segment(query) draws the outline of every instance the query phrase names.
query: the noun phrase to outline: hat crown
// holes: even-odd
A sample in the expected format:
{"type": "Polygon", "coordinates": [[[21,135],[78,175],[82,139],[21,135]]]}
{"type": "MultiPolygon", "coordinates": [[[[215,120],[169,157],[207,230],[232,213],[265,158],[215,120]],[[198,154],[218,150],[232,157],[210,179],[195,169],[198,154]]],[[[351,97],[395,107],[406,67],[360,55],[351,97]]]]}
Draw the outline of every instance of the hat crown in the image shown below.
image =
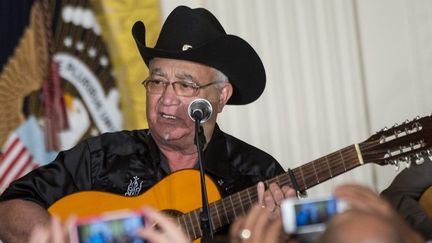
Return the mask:
{"type": "Polygon", "coordinates": [[[214,15],[207,10],[202,8],[191,9],[191,8],[184,6],[180,6],[175,8],[167,18],[162,28],[157,42],[155,48],[176,51],[186,50],[192,48],[197,47],[216,39],[227,34],[226,33],[222,26],[214,15]]]}

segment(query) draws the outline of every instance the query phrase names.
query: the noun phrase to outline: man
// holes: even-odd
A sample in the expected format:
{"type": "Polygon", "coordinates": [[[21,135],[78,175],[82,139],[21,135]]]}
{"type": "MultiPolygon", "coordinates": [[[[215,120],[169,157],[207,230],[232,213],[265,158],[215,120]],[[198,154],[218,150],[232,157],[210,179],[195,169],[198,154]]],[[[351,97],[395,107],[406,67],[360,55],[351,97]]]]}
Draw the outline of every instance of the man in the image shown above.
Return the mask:
{"type": "Polygon", "coordinates": [[[432,208],[424,208],[425,205],[421,204],[422,199],[426,200],[428,196],[427,192],[430,192],[429,188],[432,186],[432,160],[425,155],[423,163],[419,165],[414,164],[409,168],[407,168],[402,171],[395,177],[390,186],[381,192],[381,195],[390,202],[390,203],[409,225],[419,232],[425,239],[432,240],[432,219],[430,215],[432,208]]]}
{"type": "MultiPolygon", "coordinates": [[[[151,74],[143,83],[147,91],[147,117],[149,126],[149,130],[128,131],[106,134],[86,140],[70,150],[61,152],[53,162],[30,173],[10,186],[0,198],[0,238],[5,242],[25,242],[34,226],[47,224],[51,218],[46,209],[57,200],[66,195],[82,190],[100,190],[130,196],[141,194],[172,172],[189,168],[197,168],[197,149],[194,143],[194,123],[188,116],[187,107],[195,98],[204,98],[210,102],[214,112],[208,121],[202,125],[206,139],[204,157],[206,173],[219,185],[222,196],[226,196],[283,172],[281,166],[269,155],[221,131],[216,123],[217,113],[221,112],[226,104],[241,105],[251,103],[261,95],[265,86],[265,72],[262,62],[251,46],[244,40],[236,36],[226,34],[219,22],[210,12],[204,9],[191,9],[180,5],[169,15],[161,30],[159,38],[154,48],[147,47],[145,43],[145,28],[142,22],[135,23],[132,31],[139,50],[151,74]]],[[[258,186],[258,202],[272,211],[284,197],[295,195],[290,187],[281,188],[273,183],[264,193],[264,187],[261,182],[258,186]]]]}

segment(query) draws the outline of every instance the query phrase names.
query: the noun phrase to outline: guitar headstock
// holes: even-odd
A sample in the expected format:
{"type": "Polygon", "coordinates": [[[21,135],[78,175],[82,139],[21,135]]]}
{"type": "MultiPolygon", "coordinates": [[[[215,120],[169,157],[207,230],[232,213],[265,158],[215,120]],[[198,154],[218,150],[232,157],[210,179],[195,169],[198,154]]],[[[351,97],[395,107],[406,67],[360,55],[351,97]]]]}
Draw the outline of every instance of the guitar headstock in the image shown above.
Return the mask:
{"type": "Polygon", "coordinates": [[[365,163],[374,163],[382,165],[390,164],[395,165],[398,170],[400,163],[404,163],[409,167],[412,163],[419,164],[424,162],[425,156],[432,160],[432,116],[418,117],[410,121],[406,121],[400,125],[395,124],[392,128],[385,128],[378,132],[362,143],[359,144],[360,149],[365,163]]]}

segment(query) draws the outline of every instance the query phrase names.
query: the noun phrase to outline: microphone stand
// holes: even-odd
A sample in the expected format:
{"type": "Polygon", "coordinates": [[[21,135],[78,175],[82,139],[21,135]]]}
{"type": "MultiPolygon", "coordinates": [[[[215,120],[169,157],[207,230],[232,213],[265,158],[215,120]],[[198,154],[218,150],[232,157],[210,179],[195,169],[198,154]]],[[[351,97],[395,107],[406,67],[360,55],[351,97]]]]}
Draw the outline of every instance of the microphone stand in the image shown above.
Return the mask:
{"type": "Polygon", "coordinates": [[[195,121],[195,143],[197,147],[198,153],[198,161],[200,172],[201,185],[202,199],[202,211],[200,214],[200,221],[203,234],[203,240],[208,239],[213,239],[213,232],[212,223],[210,215],[208,199],[206,188],[204,167],[202,159],[203,155],[203,148],[206,142],[206,139],[204,133],[203,128],[200,124],[202,117],[202,113],[194,112],[193,116],[195,121]]]}

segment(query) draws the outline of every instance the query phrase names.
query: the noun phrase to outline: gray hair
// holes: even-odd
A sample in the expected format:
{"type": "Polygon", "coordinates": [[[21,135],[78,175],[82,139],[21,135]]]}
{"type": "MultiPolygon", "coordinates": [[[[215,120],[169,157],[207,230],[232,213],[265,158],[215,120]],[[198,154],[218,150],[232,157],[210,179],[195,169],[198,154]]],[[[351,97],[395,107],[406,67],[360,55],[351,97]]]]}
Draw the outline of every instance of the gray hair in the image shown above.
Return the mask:
{"type": "Polygon", "coordinates": [[[213,81],[216,82],[217,88],[220,89],[225,86],[225,84],[229,82],[228,77],[222,72],[214,68],[213,67],[214,72],[213,81]]]}

